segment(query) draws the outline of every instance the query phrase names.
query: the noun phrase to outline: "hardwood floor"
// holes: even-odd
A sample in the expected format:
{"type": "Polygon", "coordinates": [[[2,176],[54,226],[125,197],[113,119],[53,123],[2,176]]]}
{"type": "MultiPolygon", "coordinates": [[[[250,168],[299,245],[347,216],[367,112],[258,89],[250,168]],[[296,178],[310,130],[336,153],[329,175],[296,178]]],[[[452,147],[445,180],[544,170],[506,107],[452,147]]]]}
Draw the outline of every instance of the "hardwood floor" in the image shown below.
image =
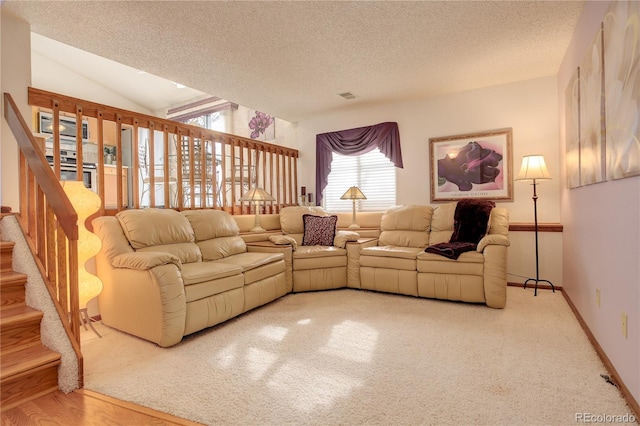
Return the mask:
{"type": "Polygon", "coordinates": [[[3,412],[0,417],[2,426],[18,425],[22,426],[31,425],[97,426],[110,425],[199,425],[200,424],[100,394],[87,390],[78,390],[68,394],[58,391],[40,397],[3,412]]]}

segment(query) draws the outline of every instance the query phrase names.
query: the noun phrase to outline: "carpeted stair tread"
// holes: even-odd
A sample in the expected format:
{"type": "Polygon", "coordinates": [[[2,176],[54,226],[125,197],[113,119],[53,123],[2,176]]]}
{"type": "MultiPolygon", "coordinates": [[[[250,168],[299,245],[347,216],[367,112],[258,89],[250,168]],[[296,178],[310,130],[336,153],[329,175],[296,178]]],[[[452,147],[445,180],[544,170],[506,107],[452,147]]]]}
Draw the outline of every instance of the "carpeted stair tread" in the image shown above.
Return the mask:
{"type": "Polygon", "coordinates": [[[10,353],[2,356],[0,363],[1,367],[0,369],[1,381],[5,381],[6,379],[36,368],[44,366],[54,366],[60,364],[61,355],[47,348],[41,344],[10,353]]]}

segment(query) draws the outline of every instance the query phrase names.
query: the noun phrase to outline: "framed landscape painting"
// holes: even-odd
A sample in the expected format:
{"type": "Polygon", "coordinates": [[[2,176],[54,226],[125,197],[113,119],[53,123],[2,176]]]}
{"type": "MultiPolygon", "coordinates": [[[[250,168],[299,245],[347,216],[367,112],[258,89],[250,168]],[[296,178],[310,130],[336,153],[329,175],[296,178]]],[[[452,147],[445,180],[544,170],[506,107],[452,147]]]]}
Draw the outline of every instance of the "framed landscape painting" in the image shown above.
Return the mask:
{"type": "Polygon", "coordinates": [[[493,200],[513,200],[512,149],[512,128],[500,129],[468,134],[433,138],[429,138],[430,148],[430,187],[431,201],[453,201],[465,198],[471,198],[493,200]]]}

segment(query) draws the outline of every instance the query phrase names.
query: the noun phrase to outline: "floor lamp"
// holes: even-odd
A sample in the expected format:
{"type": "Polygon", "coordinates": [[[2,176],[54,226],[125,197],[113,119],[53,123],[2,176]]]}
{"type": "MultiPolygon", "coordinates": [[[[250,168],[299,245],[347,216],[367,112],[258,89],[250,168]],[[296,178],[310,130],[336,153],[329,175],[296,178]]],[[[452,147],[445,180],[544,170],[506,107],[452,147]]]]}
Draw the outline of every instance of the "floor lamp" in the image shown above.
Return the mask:
{"type": "Polygon", "coordinates": [[[534,215],[535,243],[536,278],[528,278],[524,283],[525,290],[528,282],[535,282],[534,296],[537,296],[538,283],[543,282],[550,284],[553,292],[555,292],[555,287],[550,281],[540,279],[539,275],[538,232],[537,207],[537,201],[538,197],[536,192],[537,180],[550,180],[551,178],[546,166],[543,155],[531,155],[522,157],[522,165],[516,180],[532,180],[533,189],[534,215]]]}
{"type": "Polygon", "coordinates": [[[98,337],[102,337],[93,326],[88,311],[87,304],[102,291],[102,283],[100,279],[87,269],[87,262],[101,250],[101,239],[87,229],[85,225],[87,219],[98,211],[101,206],[101,199],[97,194],[85,187],[83,181],[61,181],[62,186],[77,215],[78,238],[77,243],[78,271],[78,293],[80,320],[85,329],[89,326],[98,337]]]}
{"type": "Polygon", "coordinates": [[[260,203],[268,201],[276,201],[273,197],[263,189],[258,187],[254,187],[237,200],[242,201],[247,201],[252,203],[255,207],[255,221],[254,226],[249,232],[265,232],[266,230],[261,227],[260,218],[260,203]]]}
{"type": "Polygon", "coordinates": [[[356,229],[360,228],[356,221],[356,200],[362,199],[366,199],[366,197],[357,186],[352,186],[343,194],[344,195],[340,198],[344,200],[348,199],[352,200],[352,224],[348,226],[351,229],[356,229]]]}

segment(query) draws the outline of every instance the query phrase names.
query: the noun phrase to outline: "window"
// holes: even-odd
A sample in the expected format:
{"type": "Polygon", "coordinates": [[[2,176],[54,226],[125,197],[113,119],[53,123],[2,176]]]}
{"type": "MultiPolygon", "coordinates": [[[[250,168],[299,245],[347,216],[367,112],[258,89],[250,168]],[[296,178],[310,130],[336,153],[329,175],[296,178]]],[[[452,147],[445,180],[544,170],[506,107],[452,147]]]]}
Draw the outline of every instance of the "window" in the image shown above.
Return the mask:
{"type": "Polygon", "coordinates": [[[196,117],[189,118],[184,120],[179,120],[186,124],[193,125],[216,131],[224,132],[226,131],[225,120],[223,119],[222,112],[218,111],[213,113],[201,115],[196,117]]]}
{"type": "Polygon", "coordinates": [[[352,200],[341,200],[340,197],[352,186],[357,186],[367,198],[366,200],[356,200],[357,211],[385,211],[388,207],[396,204],[396,166],[377,149],[368,153],[357,156],[346,156],[335,153],[332,154],[331,171],[328,177],[328,183],[324,191],[323,207],[330,212],[352,211],[352,200]]]}

